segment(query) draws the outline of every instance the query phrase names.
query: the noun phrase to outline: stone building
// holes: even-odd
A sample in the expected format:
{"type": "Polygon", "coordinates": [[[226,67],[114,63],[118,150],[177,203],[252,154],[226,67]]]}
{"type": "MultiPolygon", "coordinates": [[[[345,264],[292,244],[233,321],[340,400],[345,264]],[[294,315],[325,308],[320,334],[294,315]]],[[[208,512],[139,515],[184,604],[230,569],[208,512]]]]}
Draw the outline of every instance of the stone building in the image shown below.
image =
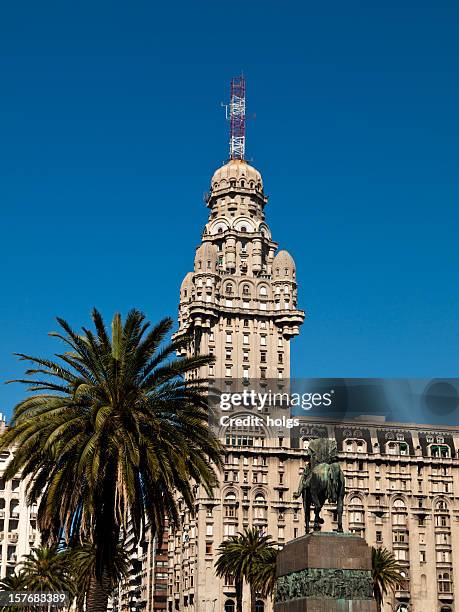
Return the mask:
{"type": "MultiPolygon", "coordinates": [[[[305,533],[300,501],[292,499],[304,464],[305,451],[309,440],[321,430],[336,438],[347,482],[344,527],[361,535],[369,544],[389,547],[405,568],[406,582],[383,610],[452,612],[454,608],[454,589],[459,579],[453,560],[459,545],[459,501],[454,492],[459,490],[459,429],[377,422],[339,422],[302,418],[300,426],[287,434],[259,427],[223,436],[225,455],[219,486],[211,499],[198,488],[194,517],[183,507],[183,527],[169,537],[169,572],[168,605],[169,611],[235,612],[235,585],[215,577],[214,567],[217,549],[223,540],[248,526],[257,526],[280,544],[305,533]]],[[[185,276],[180,291],[178,338],[187,333],[192,339],[187,352],[213,354],[217,360],[200,373],[224,387],[238,380],[245,384],[272,382],[288,385],[290,373],[290,339],[298,334],[305,313],[298,309],[295,263],[287,251],[277,252],[264,213],[267,202],[260,173],[245,161],[232,159],[214,173],[207,201],[210,215],[195,255],[194,268],[185,276]]],[[[333,508],[325,507],[325,529],[335,528],[333,508]]],[[[272,611],[272,602],[258,599],[256,612],[272,611]]],[[[244,612],[249,609],[249,592],[244,590],[244,612]]]]}
{"type": "Polygon", "coordinates": [[[168,555],[168,536],[167,531],[161,542],[157,537],[152,537],[149,527],[147,526],[144,539],[136,547],[132,530],[127,531],[125,542],[126,549],[130,551],[129,558],[130,562],[128,575],[116,588],[111,597],[111,607],[114,612],[153,612],[167,609],[167,591],[169,560],[168,555]]]}
{"type": "MultiPolygon", "coordinates": [[[[0,538],[1,554],[0,577],[4,577],[14,573],[16,567],[23,557],[29,553],[32,547],[37,546],[41,540],[37,527],[37,508],[28,506],[26,502],[26,487],[27,481],[19,474],[10,481],[6,482],[3,476],[7,466],[12,457],[12,451],[5,451],[0,454],[0,538]]],[[[6,426],[4,418],[0,414],[0,435],[4,431],[6,426]]]]}

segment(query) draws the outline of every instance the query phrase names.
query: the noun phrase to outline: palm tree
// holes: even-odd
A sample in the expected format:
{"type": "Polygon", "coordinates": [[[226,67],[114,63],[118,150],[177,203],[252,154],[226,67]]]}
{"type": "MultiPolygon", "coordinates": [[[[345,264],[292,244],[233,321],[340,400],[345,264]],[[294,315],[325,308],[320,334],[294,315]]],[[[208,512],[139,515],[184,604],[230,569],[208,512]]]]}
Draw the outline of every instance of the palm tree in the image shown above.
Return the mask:
{"type": "Polygon", "coordinates": [[[272,593],[274,580],[273,567],[277,553],[274,543],[269,536],[263,536],[257,528],[246,528],[244,533],[239,533],[222,542],[218,550],[219,555],[215,564],[217,577],[234,578],[236,593],[236,612],[242,612],[242,596],[244,579],[249,585],[251,594],[251,611],[255,611],[257,591],[264,597],[272,593]],[[263,585],[263,576],[268,582],[263,585]]]}
{"type": "Polygon", "coordinates": [[[76,333],[64,319],[57,319],[62,331],[52,334],[65,345],[66,351],[56,355],[56,361],[20,354],[20,358],[32,362],[26,378],[18,381],[27,385],[30,394],[16,406],[11,426],[0,438],[0,449],[15,447],[16,452],[5,473],[5,478],[10,479],[19,471],[29,479],[28,503],[38,503],[38,523],[44,542],[56,542],[63,538],[70,547],[87,541],[95,547],[95,575],[87,600],[87,611],[106,611],[110,579],[114,574],[113,561],[121,534],[130,530],[138,544],[148,522],[153,535],[162,531],[167,517],[172,528],[179,524],[178,494],[190,510],[194,510],[194,484],[202,484],[209,495],[216,484],[215,466],[221,467],[221,445],[209,428],[205,379],[187,380],[187,375],[214,359],[203,356],[174,358],[175,351],[183,349],[185,341],[162,344],[172,325],[172,319],[165,319],[151,329],[144,315],[136,310],[129,312],[123,324],[120,314],[114,315],[110,336],[99,312],[94,309],[92,315],[95,331],[84,328],[81,334],[76,333]]]}
{"type": "MultiPolygon", "coordinates": [[[[95,592],[91,585],[96,578],[96,550],[91,544],[87,543],[68,550],[68,557],[75,585],[77,609],[82,610],[92,605],[90,601],[87,601],[87,596],[95,592]]],[[[121,541],[117,548],[115,556],[111,568],[112,574],[106,576],[107,580],[107,587],[111,592],[121,580],[127,576],[129,567],[129,558],[123,547],[121,541]]]]}
{"type": "MultiPolygon", "coordinates": [[[[0,590],[10,592],[20,592],[24,590],[25,584],[24,575],[20,572],[19,574],[13,573],[5,577],[0,580],[0,590]]],[[[0,608],[0,612],[26,612],[26,608],[12,605],[2,606],[0,608]]]]}
{"type": "Polygon", "coordinates": [[[7,591],[21,591],[25,586],[25,581],[23,573],[20,572],[19,574],[13,573],[1,579],[0,584],[0,590],[7,591]]]}
{"type": "Polygon", "coordinates": [[[68,566],[67,554],[63,551],[59,551],[57,545],[51,546],[41,546],[33,549],[18,565],[20,569],[20,573],[19,577],[22,578],[22,588],[31,591],[56,591],[67,592],[73,595],[74,587],[74,581],[68,566]]]}
{"type": "Polygon", "coordinates": [[[278,553],[278,549],[272,546],[267,546],[262,555],[255,560],[251,580],[254,590],[264,598],[270,597],[274,594],[276,575],[276,565],[278,553]]]}
{"type": "Polygon", "coordinates": [[[372,547],[372,569],[373,591],[375,600],[377,604],[378,612],[381,612],[383,600],[386,595],[388,590],[394,591],[397,586],[402,585],[405,581],[405,577],[401,574],[402,568],[398,563],[392,552],[384,548],[378,548],[372,547]]]}

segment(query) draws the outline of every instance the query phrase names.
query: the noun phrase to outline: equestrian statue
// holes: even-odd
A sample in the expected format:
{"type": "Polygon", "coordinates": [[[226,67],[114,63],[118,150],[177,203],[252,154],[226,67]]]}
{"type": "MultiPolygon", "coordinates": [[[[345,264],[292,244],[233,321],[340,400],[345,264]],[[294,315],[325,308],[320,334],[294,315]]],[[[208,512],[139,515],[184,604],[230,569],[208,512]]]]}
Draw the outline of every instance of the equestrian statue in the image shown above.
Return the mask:
{"type": "Polygon", "coordinates": [[[320,437],[310,441],[307,458],[308,462],[303,471],[297,492],[292,496],[296,499],[302,497],[305,516],[306,535],[310,530],[310,509],[313,504],[315,517],[313,527],[313,531],[319,531],[324,522],[320,515],[321,510],[326,501],[336,505],[338,527],[336,532],[343,532],[342,522],[343,508],[343,503],[345,492],[345,479],[339,463],[336,441],[320,437]]]}

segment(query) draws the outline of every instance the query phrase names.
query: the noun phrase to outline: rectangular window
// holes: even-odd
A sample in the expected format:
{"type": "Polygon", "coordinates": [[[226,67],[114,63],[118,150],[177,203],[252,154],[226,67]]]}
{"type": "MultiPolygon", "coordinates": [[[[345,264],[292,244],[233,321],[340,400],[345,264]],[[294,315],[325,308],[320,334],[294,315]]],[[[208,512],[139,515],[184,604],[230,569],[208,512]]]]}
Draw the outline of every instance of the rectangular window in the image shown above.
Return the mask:
{"type": "Polygon", "coordinates": [[[244,345],[248,345],[249,343],[249,335],[247,334],[243,334],[243,343],[244,345]]]}
{"type": "Polygon", "coordinates": [[[224,535],[227,536],[231,536],[235,535],[235,525],[233,524],[225,524],[224,527],[224,535]]]}
{"type": "Polygon", "coordinates": [[[213,534],[213,525],[211,524],[207,524],[206,527],[206,536],[212,536],[213,534]]]}
{"type": "Polygon", "coordinates": [[[227,333],[226,336],[226,342],[228,343],[232,343],[232,335],[231,333],[227,333]]]}
{"type": "Polygon", "coordinates": [[[262,346],[266,346],[267,344],[267,340],[265,335],[261,335],[263,336],[260,336],[260,345],[262,346]]]}
{"type": "Polygon", "coordinates": [[[212,554],[212,542],[206,542],[206,554],[212,554]]]}

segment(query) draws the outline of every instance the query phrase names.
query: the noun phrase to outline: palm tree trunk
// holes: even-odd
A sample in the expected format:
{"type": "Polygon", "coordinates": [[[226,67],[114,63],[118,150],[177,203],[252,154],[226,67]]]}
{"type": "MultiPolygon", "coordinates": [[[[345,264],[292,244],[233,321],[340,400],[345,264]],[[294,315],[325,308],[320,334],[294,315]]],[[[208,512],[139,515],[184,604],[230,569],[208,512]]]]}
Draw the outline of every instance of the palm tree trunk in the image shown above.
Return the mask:
{"type": "Polygon", "coordinates": [[[256,606],[256,592],[251,586],[250,590],[251,604],[251,612],[255,612],[256,606]]]}
{"type": "Polygon", "coordinates": [[[236,612],[242,612],[243,610],[243,604],[242,606],[243,598],[243,582],[240,578],[236,578],[235,580],[236,596],[236,612]]]}
{"type": "Polygon", "coordinates": [[[109,595],[109,579],[105,571],[100,582],[93,576],[91,577],[86,601],[86,612],[106,612],[109,595]]]}

